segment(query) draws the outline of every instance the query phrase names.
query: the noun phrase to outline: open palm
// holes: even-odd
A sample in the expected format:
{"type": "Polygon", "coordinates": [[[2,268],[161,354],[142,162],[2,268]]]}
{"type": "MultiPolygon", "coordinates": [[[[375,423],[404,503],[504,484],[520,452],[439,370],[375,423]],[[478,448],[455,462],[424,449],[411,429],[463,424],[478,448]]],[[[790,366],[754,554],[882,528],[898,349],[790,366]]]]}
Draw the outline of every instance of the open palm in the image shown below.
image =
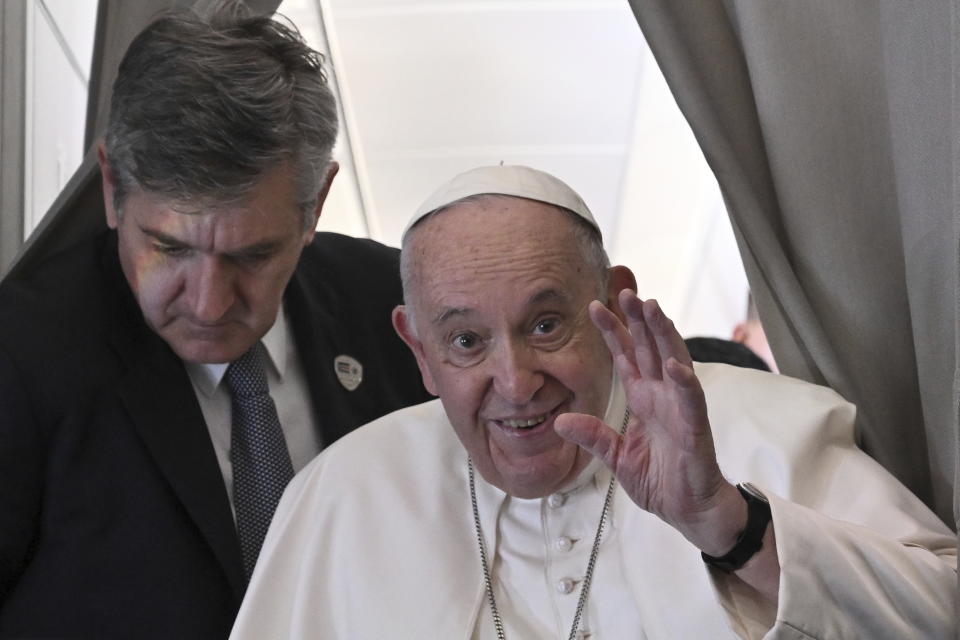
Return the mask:
{"type": "Polygon", "coordinates": [[[595,417],[581,414],[566,414],[558,418],[556,427],[559,434],[588,450],[611,468],[626,492],[638,506],[657,515],[702,548],[709,545],[711,518],[736,489],[723,478],[718,466],[702,388],[693,370],[689,353],[671,321],[663,314],[655,300],[641,301],[631,290],[620,292],[619,301],[626,324],[598,301],[590,304],[590,316],[605,340],[624,388],[631,417],[622,436],[595,417]]]}

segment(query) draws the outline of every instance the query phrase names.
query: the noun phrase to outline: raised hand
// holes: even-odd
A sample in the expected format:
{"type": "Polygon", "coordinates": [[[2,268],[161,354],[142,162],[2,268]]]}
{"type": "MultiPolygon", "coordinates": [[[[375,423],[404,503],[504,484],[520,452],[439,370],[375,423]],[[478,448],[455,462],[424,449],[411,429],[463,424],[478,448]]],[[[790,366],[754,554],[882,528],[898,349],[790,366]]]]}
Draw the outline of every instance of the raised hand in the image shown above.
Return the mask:
{"type": "Polygon", "coordinates": [[[558,417],[555,428],[561,436],[585,448],[610,467],[627,493],[638,506],[657,515],[685,535],[691,542],[710,555],[722,555],[732,547],[746,520],[746,505],[735,487],[723,477],[718,466],[702,388],[694,373],[691,360],[681,337],[655,300],[641,301],[631,290],[623,290],[618,297],[627,325],[598,301],[591,303],[589,311],[592,320],[602,334],[624,387],[631,417],[623,437],[596,417],[580,414],[566,414],[558,417]]]}

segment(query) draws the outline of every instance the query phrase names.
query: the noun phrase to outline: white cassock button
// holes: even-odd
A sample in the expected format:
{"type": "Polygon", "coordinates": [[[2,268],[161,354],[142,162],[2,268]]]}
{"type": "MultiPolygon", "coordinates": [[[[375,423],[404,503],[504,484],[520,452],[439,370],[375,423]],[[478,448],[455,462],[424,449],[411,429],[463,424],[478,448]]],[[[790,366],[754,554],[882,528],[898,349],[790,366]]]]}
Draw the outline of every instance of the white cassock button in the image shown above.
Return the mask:
{"type": "Polygon", "coordinates": [[[554,508],[558,508],[564,505],[566,500],[566,496],[560,493],[554,493],[549,496],[547,500],[549,507],[554,508]]]}
{"type": "Polygon", "coordinates": [[[574,589],[575,585],[575,581],[570,578],[563,578],[557,582],[556,587],[557,591],[561,594],[570,594],[574,589]]]}
{"type": "Polygon", "coordinates": [[[554,542],[555,547],[558,551],[565,552],[570,551],[573,545],[573,542],[571,538],[564,536],[562,536],[557,538],[554,542]]]}

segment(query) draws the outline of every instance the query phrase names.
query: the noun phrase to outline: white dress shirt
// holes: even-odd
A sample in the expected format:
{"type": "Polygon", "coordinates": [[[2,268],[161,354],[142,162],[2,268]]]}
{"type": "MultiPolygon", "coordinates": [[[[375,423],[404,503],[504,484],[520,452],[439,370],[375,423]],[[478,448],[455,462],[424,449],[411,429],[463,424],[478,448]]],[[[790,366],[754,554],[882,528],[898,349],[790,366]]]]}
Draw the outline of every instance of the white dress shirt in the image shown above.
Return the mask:
{"type": "MultiPolygon", "coordinates": [[[[594,460],[570,488],[540,499],[524,499],[508,496],[503,500],[498,519],[498,547],[493,554],[495,595],[507,638],[568,638],[570,632],[609,483],[611,474],[598,460],[594,460]]],[[[643,626],[639,609],[631,595],[618,552],[620,527],[609,511],[594,572],[599,577],[592,585],[579,627],[590,640],[616,639],[634,637],[643,626]]],[[[491,609],[486,600],[472,636],[477,639],[496,638],[491,609]]]]}
{"type": "MultiPolygon", "coordinates": [[[[322,445],[312,409],[305,376],[285,313],[281,307],[274,324],[261,340],[268,355],[266,366],[268,386],[276,407],[295,473],[299,471],[320,452],[322,445]]],[[[228,364],[207,364],[185,363],[188,373],[211,437],[234,515],[232,465],[230,459],[232,424],[232,410],[229,390],[223,381],[228,364]]]]}

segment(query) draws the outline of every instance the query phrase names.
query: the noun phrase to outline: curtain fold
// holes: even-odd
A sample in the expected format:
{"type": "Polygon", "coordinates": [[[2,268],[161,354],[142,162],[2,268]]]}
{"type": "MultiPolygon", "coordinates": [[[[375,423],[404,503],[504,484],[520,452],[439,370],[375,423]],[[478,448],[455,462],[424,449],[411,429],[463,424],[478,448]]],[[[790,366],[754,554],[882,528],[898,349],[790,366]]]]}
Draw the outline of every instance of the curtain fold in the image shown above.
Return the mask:
{"type": "Polygon", "coordinates": [[[953,3],[902,3],[895,0],[807,0],[802,3],[708,0],[693,3],[664,0],[629,0],[639,23],[721,186],[752,289],[777,361],[784,373],[830,386],[857,405],[861,445],[953,526],[958,444],[954,383],[957,355],[957,245],[955,218],[954,20],[953,3]]]}

